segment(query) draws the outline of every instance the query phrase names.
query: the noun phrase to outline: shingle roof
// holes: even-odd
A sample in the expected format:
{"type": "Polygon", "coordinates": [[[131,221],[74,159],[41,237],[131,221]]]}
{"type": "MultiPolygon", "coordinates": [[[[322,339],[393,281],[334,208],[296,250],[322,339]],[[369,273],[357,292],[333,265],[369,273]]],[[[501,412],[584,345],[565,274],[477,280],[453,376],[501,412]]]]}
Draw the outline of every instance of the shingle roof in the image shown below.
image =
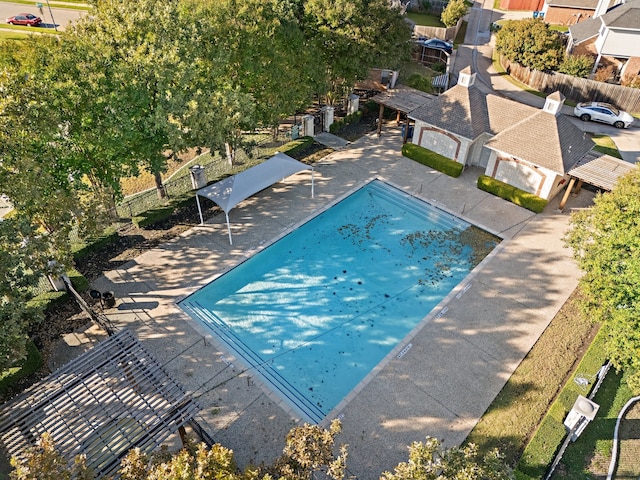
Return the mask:
{"type": "Polygon", "coordinates": [[[520,120],[525,116],[534,114],[538,109],[491,94],[487,95],[474,86],[468,87],[456,85],[439,96],[427,105],[423,105],[410,113],[409,118],[427,123],[468,139],[472,140],[484,133],[497,134],[520,120]]]}
{"type": "Polygon", "coordinates": [[[584,41],[594,37],[598,35],[601,24],[600,18],[590,18],[576,24],[569,27],[569,28],[574,45],[576,45],[584,41]]]}
{"type": "Polygon", "coordinates": [[[542,110],[538,110],[535,114],[522,120],[511,127],[503,131],[487,142],[486,146],[494,150],[506,153],[529,163],[543,167],[562,175],[591,150],[594,145],[590,139],[564,115],[557,116],[542,110]]]}
{"type": "Polygon", "coordinates": [[[610,28],[623,29],[628,29],[640,31],[640,0],[631,0],[631,1],[613,8],[601,17],[603,22],[610,28]]]}
{"type": "Polygon", "coordinates": [[[581,9],[586,9],[595,10],[600,0],[550,0],[547,2],[549,6],[559,7],[563,7],[581,9]]]}

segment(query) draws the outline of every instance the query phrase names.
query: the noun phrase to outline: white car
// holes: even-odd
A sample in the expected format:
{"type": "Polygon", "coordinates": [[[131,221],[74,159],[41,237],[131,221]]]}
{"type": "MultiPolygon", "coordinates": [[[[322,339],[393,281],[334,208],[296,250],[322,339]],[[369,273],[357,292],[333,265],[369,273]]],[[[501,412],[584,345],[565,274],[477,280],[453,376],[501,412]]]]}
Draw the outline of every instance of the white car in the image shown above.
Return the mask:
{"type": "Polygon", "coordinates": [[[601,102],[585,102],[583,103],[579,103],[574,109],[574,114],[582,120],[587,121],[591,120],[609,124],[617,128],[625,128],[630,126],[634,121],[634,117],[628,113],[620,110],[610,104],[601,102]]]}

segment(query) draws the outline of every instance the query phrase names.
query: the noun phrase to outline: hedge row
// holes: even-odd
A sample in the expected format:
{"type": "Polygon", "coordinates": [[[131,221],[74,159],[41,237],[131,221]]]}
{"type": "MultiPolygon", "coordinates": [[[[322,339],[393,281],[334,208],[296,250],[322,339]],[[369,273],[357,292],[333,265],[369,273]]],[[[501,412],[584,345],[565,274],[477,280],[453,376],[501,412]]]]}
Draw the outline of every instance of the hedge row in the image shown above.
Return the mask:
{"type": "Polygon", "coordinates": [[[80,242],[72,247],[72,253],[74,258],[77,259],[83,258],[107,245],[116,241],[118,237],[118,232],[114,227],[110,227],[105,230],[103,235],[80,242]]]}
{"type": "Polygon", "coordinates": [[[342,119],[336,121],[330,125],[329,129],[330,133],[335,134],[339,132],[342,128],[350,124],[358,122],[362,116],[362,112],[359,110],[355,112],[350,114],[349,114],[342,119]]]}
{"type": "MultiPolygon", "coordinates": [[[[27,302],[27,305],[32,308],[36,308],[40,309],[46,313],[49,312],[65,303],[68,299],[69,295],[66,291],[47,291],[36,296],[27,302]]],[[[80,272],[73,268],[67,271],[67,274],[75,290],[81,293],[86,292],[89,288],[89,282],[80,272]]]]}
{"type": "Polygon", "coordinates": [[[425,148],[411,143],[405,143],[402,148],[402,154],[407,157],[417,162],[435,169],[452,177],[456,178],[460,176],[464,168],[464,165],[425,148]]]}
{"type": "Polygon", "coordinates": [[[481,175],[478,179],[477,184],[478,188],[492,194],[497,196],[536,213],[541,213],[549,201],[530,193],[522,190],[515,187],[485,175],[481,175]]]}
{"type": "Polygon", "coordinates": [[[34,373],[42,366],[43,362],[42,356],[32,341],[27,341],[27,357],[16,365],[0,373],[0,393],[4,395],[10,388],[23,378],[24,378],[34,373]]]}
{"type": "MultiPolygon", "coordinates": [[[[518,480],[530,480],[543,478],[553,460],[567,433],[564,423],[565,418],[571,409],[578,395],[586,396],[587,392],[575,381],[575,376],[587,374],[594,375],[606,361],[606,355],[605,346],[607,333],[605,328],[601,328],[572,375],[560,392],[529,443],[525,449],[517,465],[515,473],[518,480]]],[[[596,378],[590,378],[589,389],[593,386],[596,378]]]]}

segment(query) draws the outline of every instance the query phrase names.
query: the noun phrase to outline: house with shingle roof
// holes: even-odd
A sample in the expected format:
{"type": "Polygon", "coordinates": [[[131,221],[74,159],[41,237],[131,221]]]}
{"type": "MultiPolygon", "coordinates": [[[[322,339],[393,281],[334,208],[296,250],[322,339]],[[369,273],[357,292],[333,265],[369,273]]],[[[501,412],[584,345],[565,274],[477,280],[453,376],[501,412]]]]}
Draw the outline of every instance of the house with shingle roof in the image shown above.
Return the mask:
{"type": "Polygon", "coordinates": [[[568,178],[567,171],[593,148],[593,142],[567,118],[560,113],[565,99],[558,91],[548,96],[543,109],[524,105],[491,93],[486,93],[475,86],[475,75],[468,66],[460,72],[458,84],[427,104],[409,113],[408,117],[415,122],[412,142],[463,164],[483,167],[487,175],[548,200],[554,197],[562,188],[568,178]]]}
{"type": "Polygon", "coordinates": [[[563,25],[575,25],[590,18],[594,18],[603,14],[609,9],[623,1],[621,0],[546,0],[542,11],[544,15],[545,22],[552,24],[563,25]]]}
{"type": "Polygon", "coordinates": [[[601,15],[584,21],[569,28],[569,37],[568,50],[575,54],[589,53],[596,56],[595,69],[604,57],[620,60],[620,76],[636,77],[640,72],[637,67],[637,61],[628,62],[628,59],[640,58],[640,0],[629,0],[610,9],[601,15]]]}

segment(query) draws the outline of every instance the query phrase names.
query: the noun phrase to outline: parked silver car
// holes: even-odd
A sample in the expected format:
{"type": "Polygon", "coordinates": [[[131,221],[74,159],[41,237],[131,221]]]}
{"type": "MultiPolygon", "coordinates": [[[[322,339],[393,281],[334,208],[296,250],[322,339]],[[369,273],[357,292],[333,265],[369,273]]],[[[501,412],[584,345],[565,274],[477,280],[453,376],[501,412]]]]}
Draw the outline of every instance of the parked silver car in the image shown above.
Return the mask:
{"type": "Polygon", "coordinates": [[[628,113],[620,110],[610,104],[601,102],[585,102],[583,103],[579,103],[574,109],[574,114],[582,120],[587,121],[591,120],[609,124],[617,128],[625,128],[630,126],[634,121],[634,117],[628,113]]]}

